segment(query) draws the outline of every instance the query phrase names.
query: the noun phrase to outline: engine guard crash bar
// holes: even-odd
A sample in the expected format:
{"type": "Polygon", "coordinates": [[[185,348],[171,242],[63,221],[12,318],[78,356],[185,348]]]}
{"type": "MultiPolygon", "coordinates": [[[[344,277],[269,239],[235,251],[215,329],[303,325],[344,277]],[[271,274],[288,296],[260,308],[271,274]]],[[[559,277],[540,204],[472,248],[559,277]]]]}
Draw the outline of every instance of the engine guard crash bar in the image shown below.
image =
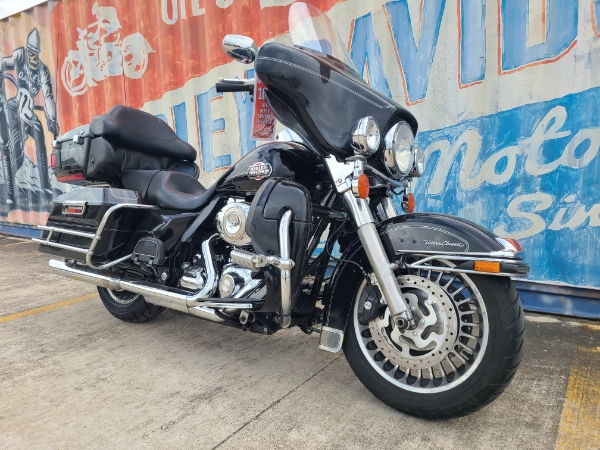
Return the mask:
{"type": "Polygon", "coordinates": [[[130,254],[118,259],[99,266],[95,266],[92,261],[95,249],[101,238],[102,233],[111,215],[116,211],[123,208],[140,209],[148,209],[146,210],[159,209],[155,206],[139,204],[122,203],[113,206],[106,211],[95,234],[83,232],[56,227],[43,226],[39,225],[37,228],[48,233],[45,239],[39,238],[33,238],[32,241],[48,246],[86,254],[86,263],[90,268],[101,270],[106,269],[131,258],[132,254],[130,254]],[[65,234],[91,239],[92,242],[89,248],[83,248],[51,241],[51,239],[54,233],[65,234]]]}
{"type": "Polygon", "coordinates": [[[272,265],[280,269],[281,291],[281,303],[282,303],[280,324],[282,328],[288,328],[291,323],[291,316],[292,302],[291,293],[292,289],[291,282],[291,270],[294,266],[294,261],[290,259],[291,248],[290,244],[289,229],[292,217],[292,210],[286,210],[281,217],[278,233],[280,252],[280,257],[260,255],[243,250],[232,250],[230,256],[234,263],[254,272],[267,265],[272,265]]]}

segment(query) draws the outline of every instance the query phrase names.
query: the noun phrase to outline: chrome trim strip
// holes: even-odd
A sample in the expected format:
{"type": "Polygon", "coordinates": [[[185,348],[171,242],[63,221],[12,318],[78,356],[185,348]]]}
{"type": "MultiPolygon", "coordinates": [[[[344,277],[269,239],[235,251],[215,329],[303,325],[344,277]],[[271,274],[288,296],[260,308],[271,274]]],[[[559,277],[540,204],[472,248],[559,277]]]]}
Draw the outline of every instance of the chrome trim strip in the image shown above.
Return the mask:
{"type": "Polygon", "coordinates": [[[59,243],[52,242],[48,242],[47,240],[36,238],[32,238],[32,241],[45,245],[62,249],[69,250],[76,252],[83,253],[87,253],[88,250],[84,248],[81,248],[59,243]]]}
{"type": "Polygon", "coordinates": [[[74,230],[70,230],[62,228],[43,226],[39,225],[38,228],[44,231],[55,232],[65,234],[67,234],[93,239],[95,235],[94,233],[90,233],[82,232],[74,230]]]}
{"type": "Polygon", "coordinates": [[[450,255],[444,255],[440,254],[438,255],[434,255],[428,256],[410,264],[422,264],[429,261],[436,259],[443,259],[465,261],[469,261],[473,260],[495,262],[502,262],[509,263],[522,262],[519,260],[514,260],[502,258],[489,258],[485,257],[473,258],[468,256],[450,255]]]}
{"type": "Polygon", "coordinates": [[[400,253],[419,255],[437,255],[444,256],[447,260],[449,256],[456,256],[479,257],[490,257],[494,258],[498,257],[502,258],[502,257],[511,259],[514,261],[521,261],[523,260],[514,256],[512,252],[507,251],[507,252],[500,251],[492,252],[467,252],[458,254],[455,252],[433,251],[425,250],[406,250],[400,249],[395,252],[400,253]]]}
{"type": "Polygon", "coordinates": [[[421,265],[405,264],[407,268],[414,269],[418,269],[437,272],[448,272],[457,273],[476,274],[483,275],[502,276],[506,277],[519,278],[525,277],[528,275],[526,273],[522,274],[510,273],[499,272],[499,273],[488,272],[484,272],[471,270],[450,268],[449,267],[431,266],[421,265]]]}

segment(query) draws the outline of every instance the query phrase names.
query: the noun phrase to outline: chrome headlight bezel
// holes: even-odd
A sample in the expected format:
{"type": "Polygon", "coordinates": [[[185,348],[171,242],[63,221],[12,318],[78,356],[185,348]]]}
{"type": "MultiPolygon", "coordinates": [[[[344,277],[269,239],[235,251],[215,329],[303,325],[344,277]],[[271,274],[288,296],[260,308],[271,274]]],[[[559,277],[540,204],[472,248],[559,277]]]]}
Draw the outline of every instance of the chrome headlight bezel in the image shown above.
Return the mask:
{"type": "Polygon", "coordinates": [[[390,128],[385,138],[385,148],[383,154],[383,161],[389,174],[394,178],[401,179],[409,175],[414,170],[415,164],[415,149],[413,132],[408,123],[401,121],[390,128]]]}
{"type": "Polygon", "coordinates": [[[378,150],[381,142],[381,133],[378,125],[375,119],[371,116],[366,116],[359,120],[352,129],[351,134],[351,144],[355,154],[365,156],[370,156],[378,150]]]}
{"type": "Polygon", "coordinates": [[[425,167],[425,158],[424,151],[419,147],[415,147],[414,154],[414,164],[413,168],[409,174],[410,177],[420,177],[423,175],[425,167]]]}

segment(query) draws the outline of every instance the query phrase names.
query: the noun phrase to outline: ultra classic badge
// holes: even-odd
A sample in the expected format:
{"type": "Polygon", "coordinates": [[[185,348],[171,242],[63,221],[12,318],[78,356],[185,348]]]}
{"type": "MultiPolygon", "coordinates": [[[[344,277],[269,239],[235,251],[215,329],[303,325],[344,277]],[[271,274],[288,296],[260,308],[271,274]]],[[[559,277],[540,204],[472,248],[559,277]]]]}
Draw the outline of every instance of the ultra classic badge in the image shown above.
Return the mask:
{"type": "Polygon", "coordinates": [[[257,162],[248,167],[248,177],[252,179],[259,180],[268,177],[272,174],[272,167],[269,163],[257,162]]]}

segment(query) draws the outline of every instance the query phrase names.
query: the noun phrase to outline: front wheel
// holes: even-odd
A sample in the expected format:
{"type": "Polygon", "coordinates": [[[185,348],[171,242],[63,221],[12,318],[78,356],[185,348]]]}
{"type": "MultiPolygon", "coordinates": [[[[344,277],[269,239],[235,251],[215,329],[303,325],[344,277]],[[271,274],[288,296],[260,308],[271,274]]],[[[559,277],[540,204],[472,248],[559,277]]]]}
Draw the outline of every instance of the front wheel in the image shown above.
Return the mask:
{"type": "Polygon", "coordinates": [[[362,383],[378,398],[393,408],[411,415],[428,418],[445,418],[462,416],[482,409],[501,394],[515,375],[522,356],[525,333],[523,311],[517,292],[509,278],[460,274],[432,270],[398,276],[398,283],[419,324],[415,330],[400,331],[390,319],[387,305],[380,302],[372,306],[373,297],[367,291],[367,281],[363,282],[356,296],[343,347],[348,362],[362,383]],[[368,301],[367,309],[377,308],[377,313],[371,321],[365,323],[364,304],[368,301]]]}
{"type": "Polygon", "coordinates": [[[115,317],[126,322],[141,323],[153,319],[166,309],[160,306],[154,305],[146,302],[143,296],[130,292],[121,290],[119,291],[98,287],[99,296],[107,310],[115,317]]]}

